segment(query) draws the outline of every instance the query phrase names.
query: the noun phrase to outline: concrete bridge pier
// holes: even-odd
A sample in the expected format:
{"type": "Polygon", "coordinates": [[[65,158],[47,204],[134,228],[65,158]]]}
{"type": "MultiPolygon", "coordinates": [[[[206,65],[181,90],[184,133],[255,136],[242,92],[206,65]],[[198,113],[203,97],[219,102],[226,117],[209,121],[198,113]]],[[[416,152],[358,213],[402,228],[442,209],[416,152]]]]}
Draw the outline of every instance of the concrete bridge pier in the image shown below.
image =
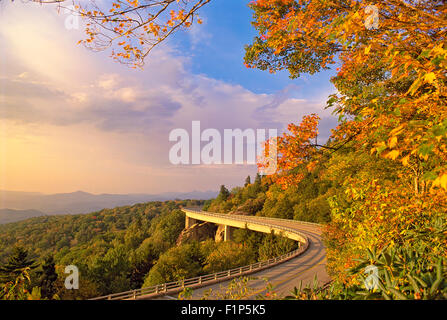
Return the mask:
{"type": "Polygon", "coordinates": [[[234,228],[227,225],[224,225],[224,241],[228,241],[232,240],[233,236],[233,230],[234,228]]]}
{"type": "MultiPolygon", "coordinates": [[[[223,225],[224,227],[224,241],[229,241],[233,239],[233,233],[234,227],[232,227],[227,225],[223,225]]],[[[199,222],[199,220],[192,218],[186,215],[185,220],[185,228],[190,228],[195,224],[199,222]]]]}
{"type": "Polygon", "coordinates": [[[186,216],[185,223],[185,228],[189,228],[193,225],[197,223],[198,220],[195,219],[190,217],[186,216]]]}

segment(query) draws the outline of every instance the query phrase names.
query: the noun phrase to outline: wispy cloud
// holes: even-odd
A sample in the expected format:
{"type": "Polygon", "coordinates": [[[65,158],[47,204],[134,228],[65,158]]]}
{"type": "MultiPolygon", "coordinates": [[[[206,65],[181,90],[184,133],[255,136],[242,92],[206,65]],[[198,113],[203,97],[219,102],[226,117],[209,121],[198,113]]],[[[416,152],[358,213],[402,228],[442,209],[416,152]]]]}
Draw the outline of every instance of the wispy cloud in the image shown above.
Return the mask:
{"type": "MultiPolygon", "coordinates": [[[[189,129],[193,120],[201,120],[202,129],[213,128],[220,130],[228,128],[284,128],[290,121],[299,121],[303,114],[322,111],[323,102],[298,99],[292,95],[298,88],[292,84],[276,94],[254,93],[240,85],[228,83],[189,71],[189,59],[176,53],[167,45],[154,51],[145,69],[136,71],[112,62],[106,54],[90,52],[75,44],[81,33],[63,28],[63,19],[50,9],[13,3],[0,18],[0,51],[7,51],[2,62],[5,66],[0,77],[0,124],[9,129],[0,131],[1,139],[9,139],[7,151],[0,160],[0,176],[8,177],[9,188],[24,189],[47,192],[76,190],[80,189],[93,192],[148,192],[202,190],[212,189],[223,183],[231,185],[239,184],[242,176],[255,172],[254,166],[228,166],[221,170],[205,166],[174,167],[167,161],[171,144],[168,140],[169,132],[175,128],[189,129]],[[26,164],[16,160],[27,153],[34,161],[26,164]],[[16,138],[19,132],[26,136],[33,145],[16,138]],[[17,164],[21,163],[21,172],[17,164]]],[[[210,39],[201,29],[190,35],[196,40],[210,39]]]]}

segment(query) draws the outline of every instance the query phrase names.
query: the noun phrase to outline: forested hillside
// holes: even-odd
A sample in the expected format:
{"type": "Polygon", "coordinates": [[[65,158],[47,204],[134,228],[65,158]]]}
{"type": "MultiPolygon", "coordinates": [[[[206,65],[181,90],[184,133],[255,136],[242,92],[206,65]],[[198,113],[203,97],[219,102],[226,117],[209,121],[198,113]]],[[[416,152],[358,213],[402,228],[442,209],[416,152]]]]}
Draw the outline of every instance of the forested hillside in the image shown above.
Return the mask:
{"type": "MultiPolygon", "coordinates": [[[[60,298],[83,298],[141,287],[145,275],[154,264],[159,255],[174,245],[179,234],[184,227],[184,214],[178,209],[182,206],[199,205],[201,201],[168,201],[166,202],[152,202],[119,208],[102,210],[94,213],[83,215],[49,216],[34,218],[19,222],[0,226],[0,260],[3,264],[7,263],[9,257],[14,256],[16,248],[20,247],[27,251],[28,258],[39,264],[49,257],[54,257],[54,261],[62,282],[58,284],[60,298]],[[62,289],[64,275],[63,268],[67,265],[74,265],[78,267],[80,272],[80,289],[74,294],[62,289]]],[[[37,276],[31,276],[34,282],[30,287],[39,285],[37,276]]],[[[30,271],[34,273],[39,271],[40,267],[30,271]]]]}
{"type": "Polygon", "coordinates": [[[305,164],[298,165],[286,175],[262,176],[258,174],[252,184],[250,175],[246,178],[244,187],[237,187],[229,191],[222,185],[217,199],[205,201],[204,209],[209,211],[226,213],[232,211],[239,211],[248,213],[252,215],[290,219],[327,224],[331,219],[331,211],[330,200],[336,198],[344,204],[347,200],[344,187],[347,178],[357,179],[363,177],[382,177],[391,180],[396,179],[396,175],[393,171],[395,167],[391,161],[360,153],[348,145],[336,153],[328,154],[324,161],[315,166],[312,171],[308,171],[305,164]],[[299,175],[300,179],[291,184],[284,185],[278,178],[290,176],[299,175]]]}
{"type": "MultiPolygon", "coordinates": [[[[3,298],[36,298],[84,299],[119,292],[224,270],[275,257],[296,248],[296,242],[273,235],[263,235],[245,230],[235,230],[234,241],[224,242],[215,242],[213,238],[200,242],[193,239],[177,245],[177,240],[184,227],[185,216],[179,209],[183,207],[203,205],[203,201],[178,201],[152,202],[130,206],[107,209],[84,215],[46,216],[0,226],[0,281],[3,285],[3,298]],[[69,265],[75,265],[80,271],[80,282],[78,290],[66,290],[64,286],[64,268],[69,265]],[[24,268],[30,279],[30,284],[23,279],[22,290],[14,289],[12,294],[6,294],[6,289],[23,274],[24,268]],[[31,296],[20,297],[15,294],[25,291],[31,296]]],[[[220,195],[215,203],[220,201],[220,195]]]]}

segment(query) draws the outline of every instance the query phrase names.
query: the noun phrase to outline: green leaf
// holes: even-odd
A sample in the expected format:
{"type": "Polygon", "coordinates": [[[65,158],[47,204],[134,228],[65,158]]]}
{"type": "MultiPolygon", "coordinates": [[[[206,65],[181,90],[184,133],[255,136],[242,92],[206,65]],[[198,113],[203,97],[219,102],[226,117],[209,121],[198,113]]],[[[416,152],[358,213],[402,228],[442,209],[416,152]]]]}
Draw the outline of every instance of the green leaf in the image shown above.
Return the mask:
{"type": "Polygon", "coordinates": [[[424,173],[422,177],[422,180],[427,181],[434,181],[437,177],[438,176],[435,172],[429,171],[428,171],[424,173]]]}
{"type": "Polygon", "coordinates": [[[387,269],[384,269],[385,279],[386,283],[388,287],[391,287],[392,285],[390,278],[389,273],[387,269]]]}
{"type": "Polygon", "coordinates": [[[443,280],[444,279],[440,278],[438,279],[433,283],[431,288],[430,289],[430,294],[434,294],[439,287],[443,280]]]}
{"type": "Polygon", "coordinates": [[[432,50],[425,50],[423,51],[422,51],[420,55],[419,54],[418,58],[427,58],[429,55],[431,51],[432,50]]]}
{"type": "Polygon", "coordinates": [[[437,264],[437,280],[442,279],[442,257],[440,257],[437,264]]]}
{"type": "Polygon", "coordinates": [[[447,127],[445,126],[439,125],[435,125],[431,130],[436,137],[445,135],[447,132],[447,127]]]}
{"type": "Polygon", "coordinates": [[[393,111],[393,114],[397,116],[400,116],[401,114],[400,109],[396,107],[393,111]]]}
{"type": "Polygon", "coordinates": [[[377,150],[377,154],[379,155],[388,147],[384,146],[381,146],[376,149],[377,150]]]}
{"type": "Polygon", "coordinates": [[[436,65],[434,66],[439,66],[439,64],[445,59],[441,56],[439,56],[435,57],[435,58],[431,60],[431,64],[436,65]]]}
{"type": "Polygon", "coordinates": [[[432,152],[433,146],[434,145],[428,144],[424,144],[420,146],[419,149],[418,148],[420,154],[424,156],[428,155],[432,152]]]}
{"type": "Polygon", "coordinates": [[[394,288],[392,288],[388,287],[388,291],[392,292],[397,298],[397,299],[402,300],[408,300],[407,296],[406,296],[394,288]]]}
{"type": "Polygon", "coordinates": [[[375,259],[373,255],[373,254],[369,248],[367,248],[367,253],[370,260],[374,261],[375,259]]]}
{"type": "Polygon", "coordinates": [[[391,264],[391,257],[388,253],[384,253],[383,255],[385,259],[386,263],[386,265],[390,266],[391,264]]]}
{"type": "Polygon", "coordinates": [[[418,285],[415,279],[410,275],[408,275],[408,278],[410,283],[413,288],[414,291],[418,293],[420,292],[419,286],[418,285]]]}

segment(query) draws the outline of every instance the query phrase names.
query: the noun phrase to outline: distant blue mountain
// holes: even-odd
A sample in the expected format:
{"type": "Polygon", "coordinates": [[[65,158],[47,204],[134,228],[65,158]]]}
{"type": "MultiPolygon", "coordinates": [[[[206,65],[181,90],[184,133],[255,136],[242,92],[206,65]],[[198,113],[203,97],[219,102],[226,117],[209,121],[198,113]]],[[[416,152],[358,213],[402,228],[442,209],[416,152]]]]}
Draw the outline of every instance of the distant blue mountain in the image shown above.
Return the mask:
{"type": "Polygon", "coordinates": [[[43,214],[53,215],[58,214],[74,214],[87,213],[100,210],[106,208],[113,208],[119,206],[132,205],[138,203],[153,201],[162,201],[180,199],[196,199],[205,200],[213,198],[217,196],[218,191],[195,191],[183,193],[170,192],[166,193],[156,194],[92,194],[81,191],[71,193],[45,194],[30,192],[4,191],[0,191],[0,209],[17,210],[36,210],[35,215],[39,212],[43,214]]]}
{"type": "Polygon", "coordinates": [[[0,209],[0,224],[15,222],[22,220],[23,220],[34,217],[45,215],[43,212],[36,210],[24,210],[4,209],[0,209]]]}

